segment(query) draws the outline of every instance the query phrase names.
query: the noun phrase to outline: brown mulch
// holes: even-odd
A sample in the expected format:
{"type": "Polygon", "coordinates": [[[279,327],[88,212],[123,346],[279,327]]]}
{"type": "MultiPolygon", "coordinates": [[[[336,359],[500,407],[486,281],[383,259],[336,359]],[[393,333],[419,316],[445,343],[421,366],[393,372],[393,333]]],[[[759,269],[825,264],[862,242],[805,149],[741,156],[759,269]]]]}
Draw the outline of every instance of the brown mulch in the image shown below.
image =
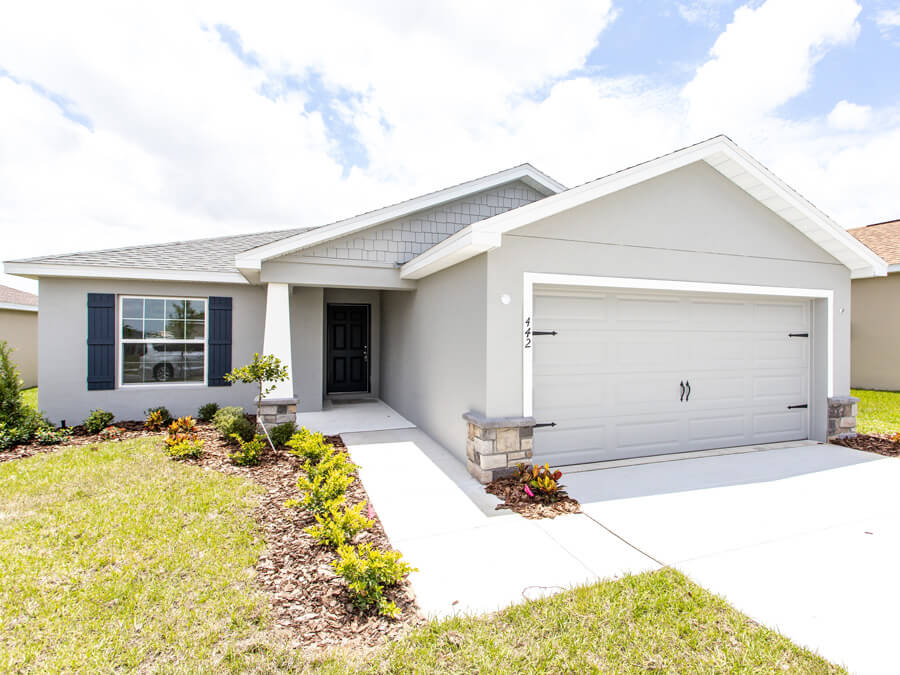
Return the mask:
{"type": "Polygon", "coordinates": [[[890,457],[896,457],[900,456],[900,443],[896,443],[890,440],[890,435],[884,434],[875,435],[865,434],[857,434],[855,438],[837,439],[830,442],[834,444],[878,454],[890,457]]]}
{"type": "Polygon", "coordinates": [[[496,506],[496,510],[509,509],[529,519],[555,518],[560,515],[575,513],[581,513],[580,504],[573,498],[566,496],[553,503],[544,504],[525,494],[522,483],[512,477],[497,478],[485,487],[487,492],[496,496],[504,502],[496,506]]]}
{"type": "MultiPolygon", "coordinates": [[[[71,427],[72,437],[65,443],[61,445],[43,445],[36,442],[16,446],[0,452],[0,463],[11,460],[22,459],[36,455],[53,452],[64,447],[89,445],[104,442],[98,435],[89,433],[82,425],[71,427]]],[[[122,440],[149,436],[161,435],[157,432],[149,432],[143,428],[143,422],[137,421],[128,421],[122,422],[114,421],[112,425],[125,430],[121,437],[122,440]]]]}
{"type": "MultiPolygon", "coordinates": [[[[300,461],[283,450],[275,454],[268,449],[259,465],[251,467],[234,466],[226,457],[231,448],[221,440],[217,431],[209,424],[198,424],[198,436],[204,440],[204,453],[200,458],[183,460],[184,463],[250,479],[264,487],[265,491],[254,514],[263,531],[266,544],[256,566],[256,582],[270,597],[276,632],[294,648],[315,651],[336,646],[373,647],[398,637],[424,622],[408,580],[385,592],[401,611],[397,620],[357,611],[351,603],[344,583],[335,573],[330,563],[338,558],[334,551],[317,545],[302,529],[315,523],[314,516],[300,509],[284,508],[284,502],[297,496],[296,479],[300,461]]],[[[374,520],[373,526],[355,537],[353,544],[368,542],[386,551],[392,547],[375,512],[369,508],[369,517],[374,520]]],[[[0,453],[0,461],[22,458],[66,447],[29,444],[0,453]]],[[[143,431],[141,422],[114,422],[126,430],[123,439],[145,436],[164,436],[161,432],[143,431]]],[[[348,506],[368,499],[365,489],[358,477],[347,491],[348,506]]],[[[85,445],[99,442],[98,436],[79,429],[67,445],[85,445]]],[[[327,439],[337,448],[345,447],[339,435],[327,439]]]]}

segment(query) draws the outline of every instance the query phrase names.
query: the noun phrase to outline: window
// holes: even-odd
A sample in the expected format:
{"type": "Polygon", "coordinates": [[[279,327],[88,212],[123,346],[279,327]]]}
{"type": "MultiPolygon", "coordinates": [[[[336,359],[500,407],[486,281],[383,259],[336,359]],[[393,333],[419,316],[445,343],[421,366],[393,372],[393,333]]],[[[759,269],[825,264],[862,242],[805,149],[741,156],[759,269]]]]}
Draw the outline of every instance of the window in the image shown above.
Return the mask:
{"type": "Polygon", "coordinates": [[[205,382],[206,364],[206,299],[140,297],[122,296],[120,302],[121,385],[173,383],[201,384],[205,382]]]}

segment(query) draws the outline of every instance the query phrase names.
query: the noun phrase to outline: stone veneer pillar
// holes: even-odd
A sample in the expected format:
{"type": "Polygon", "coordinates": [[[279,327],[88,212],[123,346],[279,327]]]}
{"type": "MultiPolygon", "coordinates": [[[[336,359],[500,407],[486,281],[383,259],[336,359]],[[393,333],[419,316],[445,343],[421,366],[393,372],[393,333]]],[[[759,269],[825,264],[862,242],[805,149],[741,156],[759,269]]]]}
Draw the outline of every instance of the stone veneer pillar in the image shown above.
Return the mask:
{"type": "Polygon", "coordinates": [[[488,483],[495,479],[512,473],[516,465],[521,462],[528,462],[533,457],[533,431],[536,421],[533,417],[505,417],[489,418],[471,411],[464,414],[463,418],[467,423],[467,467],[470,473],[482,483],[488,483]]]}
{"type": "Polygon", "coordinates": [[[827,440],[856,437],[856,419],[858,411],[858,398],[851,396],[837,396],[828,398],[828,413],[827,440]]]}
{"type": "Polygon", "coordinates": [[[274,425],[280,424],[291,421],[296,422],[297,418],[297,400],[293,398],[263,398],[260,408],[260,418],[259,422],[265,425],[267,429],[274,425]]]}

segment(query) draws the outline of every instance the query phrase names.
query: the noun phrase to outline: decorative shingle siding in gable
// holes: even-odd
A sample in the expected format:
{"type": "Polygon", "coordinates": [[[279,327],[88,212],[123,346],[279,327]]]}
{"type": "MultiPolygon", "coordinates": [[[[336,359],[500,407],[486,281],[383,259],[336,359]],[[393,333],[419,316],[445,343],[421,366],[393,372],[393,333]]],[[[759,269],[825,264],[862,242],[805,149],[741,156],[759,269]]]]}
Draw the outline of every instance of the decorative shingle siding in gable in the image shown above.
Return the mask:
{"type": "Polygon", "coordinates": [[[356,260],[393,264],[406,262],[470,224],[539,200],[544,196],[519,180],[501,187],[475,194],[462,199],[342,238],[331,241],[302,252],[299,257],[331,258],[351,261],[356,260]]]}

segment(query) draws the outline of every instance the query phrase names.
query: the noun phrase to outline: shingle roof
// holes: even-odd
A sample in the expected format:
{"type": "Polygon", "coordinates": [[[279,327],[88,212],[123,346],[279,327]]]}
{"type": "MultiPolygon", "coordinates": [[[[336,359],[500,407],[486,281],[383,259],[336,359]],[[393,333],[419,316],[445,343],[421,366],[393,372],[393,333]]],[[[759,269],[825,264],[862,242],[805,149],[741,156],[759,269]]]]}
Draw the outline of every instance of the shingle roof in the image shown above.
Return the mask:
{"type": "Polygon", "coordinates": [[[117,268],[136,268],[190,270],[216,272],[237,272],[234,262],[235,254],[301,233],[311,228],[296,228],[283,230],[137,246],[76,253],[37,257],[13,261],[20,263],[41,263],[61,265],[81,265],[117,268]]]}
{"type": "Polygon", "coordinates": [[[0,303],[33,306],[38,306],[38,296],[34,294],[19,290],[8,286],[0,285],[0,303]]]}
{"type": "Polygon", "coordinates": [[[900,263],[900,219],[848,230],[849,233],[876,253],[889,264],[900,263]]]}

